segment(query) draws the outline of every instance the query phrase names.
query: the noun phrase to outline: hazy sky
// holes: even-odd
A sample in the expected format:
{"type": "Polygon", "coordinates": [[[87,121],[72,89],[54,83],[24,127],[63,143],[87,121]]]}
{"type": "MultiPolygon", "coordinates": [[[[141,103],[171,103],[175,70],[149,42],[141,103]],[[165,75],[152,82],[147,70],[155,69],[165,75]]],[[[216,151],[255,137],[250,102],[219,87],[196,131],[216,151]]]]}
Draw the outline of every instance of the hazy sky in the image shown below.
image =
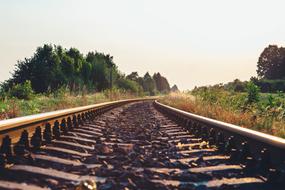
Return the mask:
{"type": "Polygon", "coordinates": [[[201,85],[230,81],[236,78],[247,80],[256,73],[256,63],[259,55],[267,45],[272,44],[285,45],[285,1],[270,0],[264,1],[258,0],[134,0],[9,0],[0,0],[0,81],[7,79],[17,60],[22,60],[26,57],[32,56],[38,46],[48,43],[60,45],[66,48],[75,47],[84,53],[95,50],[113,55],[114,59],[120,70],[127,74],[133,71],[138,71],[142,76],[147,70],[151,73],[159,71],[168,78],[171,84],[177,84],[179,88],[186,89],[201,85]]]}

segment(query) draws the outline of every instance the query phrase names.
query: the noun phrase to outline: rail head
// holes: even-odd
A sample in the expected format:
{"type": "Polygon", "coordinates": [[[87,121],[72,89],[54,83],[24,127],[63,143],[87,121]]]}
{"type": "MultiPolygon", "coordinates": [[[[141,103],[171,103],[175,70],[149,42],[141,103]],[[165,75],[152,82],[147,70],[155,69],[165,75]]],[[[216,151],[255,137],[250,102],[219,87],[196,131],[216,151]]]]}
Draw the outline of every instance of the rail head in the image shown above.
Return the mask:
{"type": "Polygon", "coordinates": [[[66,131],[81,124],[85,121],[93,119],[98,115],[106,111],[124,104],[138,101],[153,100],[158,97],[146,97],[144,98],[140,98],[121,100],[90,105],[67,109],[38,114],[27,116],[10,119],[0,121],[0,154],[4,140],[11,141],[12,144],[17,143],[21,141],[21,137],[27,133],[29,138],[34,134],[37,128],[39,136],[43,132],[44,136],[48,128],[48,136],[53,137],[56,135],[52,133],[57,133],[59,137],[61,132],[66,131]],[[2,140],[2,146],[1,144],[2,140]]]}
{"type": "Polygon", "coordinates": [[[26,116],[14,118],[13,119],[1,120],[0,123],[0,132],[5,130],[10,129],[21,126],[39,122],[44,121],[45,121],[64,116],[71,115],[82,112],[90,110],[99,109],[103,107],[119,104],[129,103],[131,102],[147,100],[153,100],[157,98],[155,97],[149,97],[147,98],[139,98],[122,100],[107,102],[84,106],[79,107],[60,110],[43,113],[26,116]]]}
{"type": "Polygon", "coordinates": [[[273,146],[277,146],[285,150],[285,139],[274,136],[242,127],[232,124],[224,122],[209,118],[194,114],[166,105],[165,105],[161,103],[156,100],[155,103],[160,106],[172,111],[176,113],[184,116],[190,119],[215,127],[241,135],[250,138],[269,144],[273,146]]]}
{"type": "Polygon", "coordinates": [[[218,139],[218,135],[222,134],[224,143],[223,141],[224,150],[227,145],[232,143],[239,152],[240,155],[244,145],[245,142],[250,150],[251,156],[255,157],[255,160],[259,160],[264,159],[264,152],[266,152],[266,159],[270,160],[270,166],[275,168],[279,168],[283,172],[285,172],[285,139],[284,139],[270,135],[242,127],[224,122],[194,114],[163,104],[155,100],[154,103],[157,108],[179,121],[182,121],[182,124],[189,128],[193,129],[193,125],[199,136],[206,137],[206,140],[213,137],[215,144],[219,144],[218,139]],[[189,120],[191,124],[189,126],[189,120]],[[214,137],[210,136],[214,134],[214,137]]]}
{"type": "Polygon", "coordinates": [[[62,110],[28,116],[5,120],[0,121],[0,169],[7,166],[7,163],[12,163],[27,152],[39,150],[44,145],[50,144],[55,139],[60,139],[62,135],[67,135],[68,131],[72,131],[77,128],[87,123],[93,122],[96,117],[111,109],[124,105],[124,104],[141,101],[147,101],[156,99],[158,97],[147,97],[145,98],[141,98],[122,100],[97,104],[62,110]]]}

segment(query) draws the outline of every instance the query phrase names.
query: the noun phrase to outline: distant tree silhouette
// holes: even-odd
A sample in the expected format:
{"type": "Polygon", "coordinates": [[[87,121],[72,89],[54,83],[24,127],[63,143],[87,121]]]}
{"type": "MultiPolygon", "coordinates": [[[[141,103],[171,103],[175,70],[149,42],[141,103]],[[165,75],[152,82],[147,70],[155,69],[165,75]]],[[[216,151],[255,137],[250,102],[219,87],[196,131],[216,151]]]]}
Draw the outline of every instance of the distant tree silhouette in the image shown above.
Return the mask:
{"type": "Polygon", "coordinates": [[[260,78],[269,79],[284,79],[285,77],[285,48],[276,46],[277,45],[270,45],[264,49],[260,56],[258,60],[257,67],[257,73],[260,78]]]}
{"type": "Polygon", "coordinates": [[[154,73],[153,78],[155,82],[156,86],[156,88],[159,92],[163,93],[167,93],[170,92],[170,87],[168,82],[166,78],[162,76],[161,75],[159,72],[158,73],[154,73]]]}
{"type": "Polygon", "coordinates": [[[155,95],[156,87],[155,82],[148,72],[144,75],[143,80],[143,87],[144,91],[149,93],[149,95],[155,95]]]}
{"type": "Polygon", "coordinates": [[[235,79],[235,80],[224,85],[224,88],[228,90],[232,90],[236,92],[245,92],[246,90],[246,88],[247,82],[243,82],[238,79],[235,79]]]}
{"type": "Polygon", "coordinates": [[[128,79],[134,81],[138,81],[139,80],[139,76],[137,72],[133,72],[125,77],[128,79]]]}
{"type": "Polygon", "coordinates": [[[172,86],[170,90],[172,92],[179,92],[179,90],[176,84],[172,86]]]}

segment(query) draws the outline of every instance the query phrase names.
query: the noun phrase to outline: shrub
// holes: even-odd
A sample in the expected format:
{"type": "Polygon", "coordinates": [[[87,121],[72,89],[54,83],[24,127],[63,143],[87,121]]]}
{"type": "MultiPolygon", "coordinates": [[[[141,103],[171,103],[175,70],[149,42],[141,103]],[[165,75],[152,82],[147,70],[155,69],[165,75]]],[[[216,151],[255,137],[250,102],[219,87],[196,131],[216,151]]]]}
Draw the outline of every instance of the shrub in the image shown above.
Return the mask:
{"type": "Polygon", "coordinates": [[[3,89],[0,85],[0,100],[3,101],[4,101],[7,95],[7,94],[4,89],[4,87],[3,89]]]}
{"type": "Polygon", "coordinates": [[[280,79],[276,80],[263,79],[257,80],[256,79],[252,81],[256,84],[256,85],[260,87],[261,92],[276,92],[280,91],[284,92],[285,90],[285,80],[280,79]]]}
{"type": "Polygon", "coordinates": [[[31,100],[33,101],[23,101],[23,100],[18,104],[20,104],[19,106],[21,111],[21,115],[29,115],[33,114],[40,113],[39,105],[37,101],[31,100]]]}
{"type": "Polygon", "coordinates": [[[19,99],[23,99],[27,100],[32,99],[33,95],[34,97],[34,92],[32,88],[31,83],[30,81],[26,81],[22,84],[17,84],[12,87],[9,92],[9,94],[11,97],[15,97],[19,99]]]}
{"type": "Polygon", "coordinates": [[[64,86],[61,87],[53,92],[54,99],[55,98],[63,98],[68,94],[70,94],[70,91],[68,87],[64,86]]]}
{"type": "Polygon", "coordinates": [[[142,89],[137,82],[127,79],[126,79],[120,78],[122,79],[118,79],[117,84],[119,88],[135,93],[140,93],[138,92],[142,91],[142,89]]]}
{"type": "Polygon", "coordinates": [[[260,98],[259,94],[260,90],[258,86],[257,86],[252,82],[248,82],[247,87],[247,103],[249,104],[253,104],[251,103],[258,102],[259,100],[259,96],[260,98]]]}

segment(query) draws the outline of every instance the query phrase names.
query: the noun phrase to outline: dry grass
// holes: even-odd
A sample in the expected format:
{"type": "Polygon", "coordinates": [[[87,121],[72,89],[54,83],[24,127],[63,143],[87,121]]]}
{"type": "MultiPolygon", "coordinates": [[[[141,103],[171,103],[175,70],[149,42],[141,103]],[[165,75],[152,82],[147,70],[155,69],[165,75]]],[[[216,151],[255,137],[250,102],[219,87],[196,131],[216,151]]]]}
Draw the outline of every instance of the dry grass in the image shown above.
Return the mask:
{"type": "Polygon", "coordinates": [[[274,118],[270,118],[266,117],[258,116],[249,111],[243,112],[239,110],[235,110],[230,107],[227,108],[218,104],[214,104],[200,99],[194,96],[189,94],[179,93],[172,93],[160,99],[160,102],[185,111],[210,118],[241,126],[252,129],[271,134],[281,137],[285,138],[285,125],[284,121],[278,121],[274,118]]]}

